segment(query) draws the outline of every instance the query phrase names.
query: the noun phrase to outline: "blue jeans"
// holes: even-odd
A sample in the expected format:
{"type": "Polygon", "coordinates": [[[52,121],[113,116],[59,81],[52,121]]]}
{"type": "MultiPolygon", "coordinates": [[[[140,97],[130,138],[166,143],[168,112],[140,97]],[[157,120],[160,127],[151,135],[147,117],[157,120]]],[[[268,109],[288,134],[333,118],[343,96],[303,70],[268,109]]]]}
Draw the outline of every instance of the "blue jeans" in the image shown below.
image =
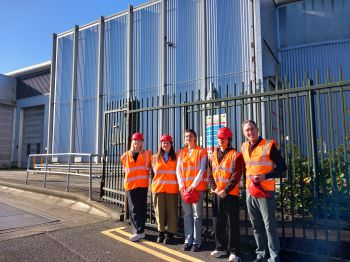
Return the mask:
{"type": "Polygon", "coordinates": [[[252,224],[254,236],[257,246],[256,253],[258,258],[263,259],[267,257],[267,250],[269,251],[270,257],[268,260],[270,262],[279,262],[279,255],[280,247],[275,215],[275,192],[269,192],[272,196],[269,198],[256,198],[251,196],[247,190],[247,197],[246,199],[249,216],[252,224]]]}
{"type": "Polygon", "coordinates": [[[197,203],[193,204],[189,204],[185,203],[182,198],[182,207],[184,215],[184,225],[185,243],[192,245],[193,244],[201,245],[201,235],[202,221],[203,199],[204,195],[204,191],[199,191],[199,200],[197,203]]]}

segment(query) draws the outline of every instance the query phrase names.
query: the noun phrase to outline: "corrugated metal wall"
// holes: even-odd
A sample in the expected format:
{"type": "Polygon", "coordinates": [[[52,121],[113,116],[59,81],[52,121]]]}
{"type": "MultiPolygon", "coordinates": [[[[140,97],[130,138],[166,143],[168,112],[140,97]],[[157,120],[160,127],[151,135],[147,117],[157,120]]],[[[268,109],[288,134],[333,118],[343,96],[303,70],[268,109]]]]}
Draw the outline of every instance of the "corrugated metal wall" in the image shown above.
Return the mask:
{"type": "Polygon", "coordinates": [[[9,105],[0,104],[0,167],[10,167],[11,165],[12,138],[13,128],[13,117],[14,107],[9,105]]]}
{"type": "Polygon", "coordinates": [[[319,70],[319,79],[321,83],[326,82],[327,72],[327,68],[329,68],[330,76],[330,81],[339,81],[339,69],[341,66],[343,73],[343,80],[350,80],[350,41],[340,41],[338,42],[331,42],[285,49],[280,49],[281,62],[282,60],[281,73],[282,76],[287,75],[292,86],[302,86],[305,78],[305,72],[308,72],[309,78],[315,82],[316,82],[316,70],[319,70]]]}

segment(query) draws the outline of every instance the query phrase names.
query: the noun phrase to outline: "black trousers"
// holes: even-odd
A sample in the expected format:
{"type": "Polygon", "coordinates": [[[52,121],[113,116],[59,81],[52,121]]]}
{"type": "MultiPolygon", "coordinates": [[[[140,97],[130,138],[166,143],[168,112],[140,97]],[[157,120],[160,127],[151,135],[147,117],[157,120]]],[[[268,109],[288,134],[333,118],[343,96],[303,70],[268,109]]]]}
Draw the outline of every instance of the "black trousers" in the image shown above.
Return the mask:
{"type": "Polygon", "coordinates": [[[144,231],[146,219],[147,203],[147,194],[148,188],[137,188],[127,191],[129,212],[133,228],[133,232],[136,233],[143,233],[144,231]]]}
{"type": "Polygon", "coordinates": [[[240,255],[240,237],[239,214],[239,200],[238,196],[228,195],[224,198],[222,198],[215,194],[213,198],[213,204],[212,208],[213,212],[213,223],[215,234],[215,238],[216,250],[222,251],[226,250],[237,255],[240,255]]]}

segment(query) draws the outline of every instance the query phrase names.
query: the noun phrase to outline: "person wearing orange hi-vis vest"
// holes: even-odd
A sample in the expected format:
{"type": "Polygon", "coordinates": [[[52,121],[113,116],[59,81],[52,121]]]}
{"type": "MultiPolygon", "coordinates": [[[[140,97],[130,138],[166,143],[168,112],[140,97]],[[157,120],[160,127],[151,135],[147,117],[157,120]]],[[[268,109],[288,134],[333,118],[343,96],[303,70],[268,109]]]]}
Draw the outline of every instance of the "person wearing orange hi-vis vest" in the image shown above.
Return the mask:
{"type": "Polygon", "coordinates": [[[151,151],[145,150],[143,148],[144,137],[142,133],[137,132],[132,135],[132,140],[130,150],[125,153],[121,156],[121,162],[123,166],[125,175],[124,181],[124,185],[127,195],[130,216],[132,224],[133,235],[129,239],[135,242],[145,237],[144,231],[146,219],[147,203],[147,195],[149,180],[149,175],[152,155],[151,151]]]}
{"type": "Polygon", "coordinates": [[[245,164],[246,181],[247,195],[246,200],[248,213],[252,224],[254,237],[257,245],[255,262],[265,261],[274,262],[280,261],[280,247],[278,234],[275,215],[275,178],[280,177],[287,169],[286,164],[281,154],[277,148],[276,141],[264,139],[259,136],[259,131],[256,124],[253,120],[246,120],[242,125],[244,135],[248,141],[242,144],[241,149],[245,164]]]}
{"type": "Polygon", "coordinates": [[[203,199],[207,186],[206,169],[207,155],[207,151],[196,144],[197,140],[197,136],[195,131],[191,129],[187,129],[185,132],[185,147],[179,150],[178,155],[177,169],[176,170],[177,178],[181,195],[184,220],[184,225],[185,241],[182,248],[183,251],[187,251],[192,250],[193,252],[197,252],[201,250],[201,233],[202,221],[203,199]]]}
{"type": "Polygon", "coordinates": [[[232,131],[227,127],[223,127],[218,130],[217,136],[219,148],[216,149],[209,157],[209,161],[207,170],[208,174],[208,181],[213,197],[212,212],[213,210],[213,223],[215,234],[215,250],[211,252],[211,256],[218,257],[226,256],[229,252],[229,261],[238,262],[242,260],[239,258],[240,252],[239,200],[239,183],[241,179],[243,167],[243,158],[242,154],[231,147],[232,139],[232,131]]]}
{"type": "Polygon", "coordinates": [[[178,195],[179,189],[176,174],[176,166],[177,160],[175,151],[173,145],[172,137],[168,134],[163,134],[160,139],[160,146],[157,154],[153,155],[151,162],[152,188],[155,212],[159,234],[157,240],[158,243],[171,244],[174,240],[174,235],[177,230],[177,213],[178,195]],[[165,225],[167,225],[167,231],[165,235],[165,225]]]}

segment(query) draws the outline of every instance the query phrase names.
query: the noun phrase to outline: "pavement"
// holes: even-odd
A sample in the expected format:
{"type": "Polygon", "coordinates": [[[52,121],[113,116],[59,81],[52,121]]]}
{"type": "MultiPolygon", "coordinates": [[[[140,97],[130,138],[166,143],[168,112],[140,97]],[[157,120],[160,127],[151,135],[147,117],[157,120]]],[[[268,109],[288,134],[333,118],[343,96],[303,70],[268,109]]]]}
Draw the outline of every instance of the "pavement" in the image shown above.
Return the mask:
{"type": "Polygon", "coordinates": [[[99,216],[109,220],[119,221],[123,219],[123,213],[114,204],[101,201],[99,194],[100,190],[100,186],[99,179],[93,180],[92,187],[92,200],[89,199],[89,182],[87,177],[70,177],[70,183],[69,192],[66,191],[66,177],[63,175],[48,175],[46,187],[43,186],[44,176],[43,174],[29,174],[27,184],[25,184],[27,174],[26,170],[0,170],[0,191],[10,194],[40,201],[46,203],[52,203],[56,205],[99,216]]]}

